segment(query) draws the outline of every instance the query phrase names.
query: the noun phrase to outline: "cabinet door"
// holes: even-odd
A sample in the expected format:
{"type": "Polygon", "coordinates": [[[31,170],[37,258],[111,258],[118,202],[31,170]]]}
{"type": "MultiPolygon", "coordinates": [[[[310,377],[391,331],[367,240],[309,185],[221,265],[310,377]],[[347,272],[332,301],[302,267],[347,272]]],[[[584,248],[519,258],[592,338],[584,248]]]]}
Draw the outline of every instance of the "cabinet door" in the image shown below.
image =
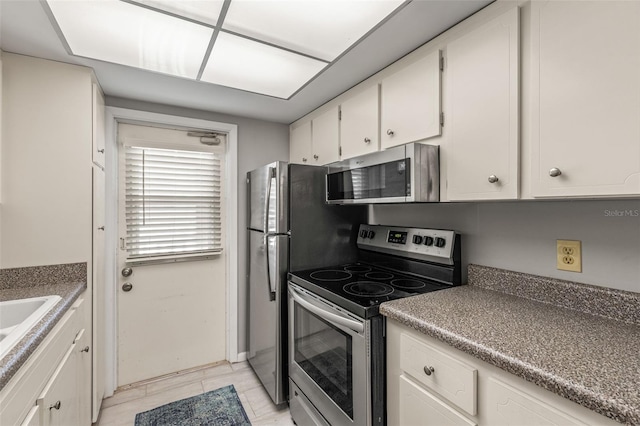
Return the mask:
{"type": "Polygon", "coordinates": [[[441,135],[440,117],[441,111],[441,80],[440,61],[441,53],[439,50],[383,79],[381,86],[381,145],[382,149],[441,135]]]}
{"type": "Polygon", "coordinates": [[[519,11],[516,7],[448,45],[446,58],[447,92],[448,172],[447,170],[449,200],[508,199],[518,199],[519,128],[519,11]]]}
{"type": "Polygon", "coordinates": [[[290,129],[290,162],[300,164],[311,164],[312,153],[311,152],[311,120],[298,126],[290,129]]]}
{"type": "Polygon", "coordinates": [[[26,417],[21,424],[21,426],[40,426],[41,415],[40,414],[40,407],[36,405],[30,410],[26,417]]]}
{"type": "Polygon", "coordinates": [[[78,406],[79,424],[84,425],[92,424],[92,417],[91,385],[92,379],[91,374],[92,352],[90,342],[90,335],[87,330],[82,329],[76,337],[74,343],[77,359],[77,378],[78,400],[78,406]]]}
{"type": "Polygon", "coordinates": [[[338,105],[312,120],[312,142],[313,164],[322,165],[328,164],[339,160],[339,112],[338,105]]]}
{"type": "Polygon", "coordinates": [[[485,414],[489,424],[497,426],[507,425],[530,426],[583,425],[580,421],[560,411],[548,404],[493,378],[489,378],[487,401],[487,410],[485,414]]]}
{"type": "Polygon", "coordinates": [[[476,424],[436,397],[426,390],[411,381],[404,376],[399,377],[399,425],[416,425],[433,426],[475,426],[476,424]]]}
{"type": "Polygon", "coordinates": [[[341,104],[340,133],[341,159],[347,159],[360,155],[378,151],[379,147],[379,86],[375,85],[353,97],[347,100],[341,104]]]}
{"type": "Polygon", "coordinates": [[[44,426],[62,426],[75,425],[79,424],[78,407],[77,370],[77,361],[76,346],[72,344],[65,355],[37,401],[37,404],[40,408],[41,419],[40,424],[44,426]]]}
{"type": "Polygon", "coordinates": [[[537,1],[532,3],[532,183],[532,195],[537,196],[586,196],[640,194],[640,74],[640,2],[634,1],[537,1]]]}
{"type": "Polygon", "coordinates": [[[92,122],[93,126],[92,139],[92,159],[95,164],[103,168],[105,167],[105,136],[104,132],[105,126],[105,104],[103,95],[98,85],[93,83],[92,92],[92,102],[93,108],[92,113],[93,117],[92,122]]]}
{"type": "MultiPolygon", "coordinates": [[[[91,369],[93,377],[91,390],[92,398],[92,420],[96,422],[104,393],[105,363],[104,339],[106,334],[106,326],[104,306],[106,297],[105,286],[105,265],[104,261],[105,251],[105,172],[98,167],[93,167],[93,242],[92,265],[92,327],[93,333],[87,332],[87,339],[93,340],[85,344],[94,347],[89,353],[82,355],[87,358],[92,358],[93,369],[91,369]]],[[[81,327],[89,327],[84,322],[81,327]]]]}

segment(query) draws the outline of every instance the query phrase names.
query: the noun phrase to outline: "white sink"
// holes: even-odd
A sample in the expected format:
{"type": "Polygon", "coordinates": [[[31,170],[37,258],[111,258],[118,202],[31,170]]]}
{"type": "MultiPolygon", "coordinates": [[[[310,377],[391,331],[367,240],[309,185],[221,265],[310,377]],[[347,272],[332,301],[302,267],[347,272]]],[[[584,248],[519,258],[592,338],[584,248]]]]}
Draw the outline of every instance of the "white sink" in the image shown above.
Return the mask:
{"type": "Polygon", "coordinates": [[[53,295],[33,298],[7,301],[0,302],[0,358],[2,358],[21,338],[25,336],[30,329],[37,323],[61,300],[61,296],[53,295]]]}

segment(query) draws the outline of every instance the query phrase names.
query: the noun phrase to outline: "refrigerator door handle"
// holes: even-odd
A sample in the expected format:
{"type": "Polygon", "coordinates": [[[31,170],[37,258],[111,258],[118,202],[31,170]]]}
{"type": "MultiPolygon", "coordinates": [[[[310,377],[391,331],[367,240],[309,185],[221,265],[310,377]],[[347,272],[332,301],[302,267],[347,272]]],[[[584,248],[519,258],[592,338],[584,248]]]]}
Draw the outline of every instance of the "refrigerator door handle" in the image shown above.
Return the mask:
{"type": "Polygon", "coordinates": [[[264,241],[266,253],[267,273],[267,279],[269,294],[269,301],[276,301],[276,293],[273,287],[273,283],[271,277],[271,270],[269,252],[269,238],[275,237],[279,235],[275,233],[264,233],[264,241]]]}
{"type": "Polygon", "coordinates": [[[267,233],[269,232],[269,218],[270,202],[272,186],[272,182],[274,175],[275,170],[272,166],[268,168],[268,173],[265,202],[264,221],[264,232],[267,233]]]}

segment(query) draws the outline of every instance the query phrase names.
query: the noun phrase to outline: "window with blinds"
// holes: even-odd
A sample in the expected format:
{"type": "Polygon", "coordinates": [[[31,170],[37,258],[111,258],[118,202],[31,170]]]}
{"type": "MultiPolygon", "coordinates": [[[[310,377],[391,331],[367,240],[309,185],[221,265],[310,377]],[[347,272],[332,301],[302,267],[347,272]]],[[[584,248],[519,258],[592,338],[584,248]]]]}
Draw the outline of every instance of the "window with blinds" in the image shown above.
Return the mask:
{"type": "Polygon", "coordinates": [[[211,152],[203,152],[129,146],[125,147],[126,236],[126,247],[129,258],[141,258],[218,252],[222,251],[221,208],[221,171],[219,155],[211,152]]]}

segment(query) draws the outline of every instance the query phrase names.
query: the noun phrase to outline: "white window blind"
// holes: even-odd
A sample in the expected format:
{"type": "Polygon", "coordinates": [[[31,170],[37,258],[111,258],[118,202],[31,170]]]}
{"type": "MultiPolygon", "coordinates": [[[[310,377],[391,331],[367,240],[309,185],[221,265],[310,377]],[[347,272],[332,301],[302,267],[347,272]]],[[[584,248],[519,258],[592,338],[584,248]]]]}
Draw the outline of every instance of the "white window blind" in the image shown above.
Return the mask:
{"type": "Polygon", "coordinates": [[[128,146],[125,153],[126,229],[126,246],[129,258],[139,258],[217,252],[222,251],[221,208],[221,179],[220,158],[216,153],[128,146]]]}

